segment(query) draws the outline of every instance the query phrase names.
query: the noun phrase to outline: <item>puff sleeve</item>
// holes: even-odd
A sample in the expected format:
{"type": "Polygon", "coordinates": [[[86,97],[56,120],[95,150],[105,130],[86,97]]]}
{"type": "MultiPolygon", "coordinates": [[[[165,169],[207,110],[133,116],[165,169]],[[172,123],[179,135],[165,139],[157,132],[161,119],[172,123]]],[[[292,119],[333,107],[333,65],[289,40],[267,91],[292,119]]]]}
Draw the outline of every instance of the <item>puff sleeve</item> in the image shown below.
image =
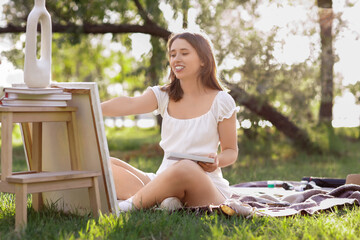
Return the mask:
{"type": "Polygon", "coordinates": [[[226,92],[222,91],[221,93],[220,91],[220,95],[217,102],[217,109],[216,116],[217,122],[220,122],[231,117],[232,116],[234,112],[238,112],[239,111],[239,107],[237,107],[234,100],[231,96],[231,95],[226,92]]]}
{"type": "Polygon", "coordinates": [[[151,89],[154,93],[156,97],[158,105],[157,114],[161,114],[162,117],[164,113],[168,104],[169,98],[168,94],[164,91],[162,91],[160,86],[154,86],[152,87],[148,87],[148,89],[151,89]]]}

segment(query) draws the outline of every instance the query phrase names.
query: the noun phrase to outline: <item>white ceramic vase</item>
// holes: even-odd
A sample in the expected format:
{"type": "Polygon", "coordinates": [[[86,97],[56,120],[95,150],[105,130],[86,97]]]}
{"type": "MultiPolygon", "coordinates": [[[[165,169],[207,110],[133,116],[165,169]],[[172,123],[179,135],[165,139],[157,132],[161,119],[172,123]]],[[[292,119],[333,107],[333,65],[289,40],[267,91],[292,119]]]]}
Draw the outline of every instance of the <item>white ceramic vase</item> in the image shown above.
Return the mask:
{"type": "Polygon", "coordinates": [[[45,0],[35,0],[35,5],[28,17],[27,21],[26,34],[25,51],[24,74],[24,81],[26,85],[30,88],[44,88],[49,86],[51,82],[51,53],[52,31],[51,19],[50,15],[46,9],[45,4],[45,0]],[[36,53],[37,49],[37,27],[39,20],[41,25],[41,54],[40,59],[37,59],[36,53]]]}

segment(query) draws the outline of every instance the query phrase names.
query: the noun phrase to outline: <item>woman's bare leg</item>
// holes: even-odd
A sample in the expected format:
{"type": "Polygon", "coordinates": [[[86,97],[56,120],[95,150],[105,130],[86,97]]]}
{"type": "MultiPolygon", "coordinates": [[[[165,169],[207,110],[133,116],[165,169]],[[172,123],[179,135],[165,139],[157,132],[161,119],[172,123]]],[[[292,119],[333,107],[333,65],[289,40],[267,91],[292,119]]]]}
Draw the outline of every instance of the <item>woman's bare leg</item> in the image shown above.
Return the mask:
{"type": "Polygon", "coordinates": [[[138,191],[134,196],[133,202],[136,208],[149,208],[169,197],[176,197],[180,199],[180,201],[188,206],[203,206],[211,204],[220,204],[225,201],[224,197],[218,190],[212,182],[208,175],[207,175],[199,165],[192,161],[188,160],[182,160],[170,167],[145,186],[138,191]]]}
{"type": "Polygon", "coordinates": [[[139,170],[133,167],[125,162],[115,158],[111,158],[111,164],[117,198],[123,200],[127,199],[132,196],[147,184],[151,181],[146,175],[146,174],[139,170]]]}

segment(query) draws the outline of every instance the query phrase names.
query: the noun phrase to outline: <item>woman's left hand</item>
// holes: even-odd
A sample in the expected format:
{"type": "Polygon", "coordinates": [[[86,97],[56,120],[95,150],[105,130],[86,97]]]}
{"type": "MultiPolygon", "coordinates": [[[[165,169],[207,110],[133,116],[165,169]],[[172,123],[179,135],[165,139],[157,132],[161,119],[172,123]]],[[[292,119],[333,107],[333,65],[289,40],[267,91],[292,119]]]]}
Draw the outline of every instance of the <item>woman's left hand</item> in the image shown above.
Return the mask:
{"type": "Polygon", "coordinates": [[[198,163],[202,168],[203,170],[207,172],[211,172],[215,171],[218,167],[219,165],[219,161],[216,153],[212,153],[207,156],[214,159],[214,163],[212,163],[198,162],[198,163]]]}

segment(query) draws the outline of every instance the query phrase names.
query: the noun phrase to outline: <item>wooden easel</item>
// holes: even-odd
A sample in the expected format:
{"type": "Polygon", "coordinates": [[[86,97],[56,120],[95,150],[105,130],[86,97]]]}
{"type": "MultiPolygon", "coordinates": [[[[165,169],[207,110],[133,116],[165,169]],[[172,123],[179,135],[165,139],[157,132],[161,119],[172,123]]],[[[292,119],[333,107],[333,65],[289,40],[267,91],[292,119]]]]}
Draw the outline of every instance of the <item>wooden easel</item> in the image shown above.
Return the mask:
{"type": "MultiPolygon", "coordinates": [[[[50,87],[59,87],[72,94],[72,99],[67,101],[68,106],[77,108],[76,115],[77,128],[79,143],[79,148],[77,149],[82,157],[79,162],[79,166],[81,170],[102,171],[102,176],[98,178],[102,214],[111,213],[118,214],[116,194],[112,173],[110,157],[105,131],[98,89],[97,84],[93,82],[65,82],[63,83],[53,83],[50,87]]],[[[70,165],[66,157],[69,153],[68,147],[63,144],[58,144],[58,139],[62,139],[67,138],[67,128],[64,123],[48,122],[43,124],[43,138],[47,140],[43,142],[43,170],[50,171],[67,171],[72,170],[70,165]]],[[[62,210],[67,212],[82,213],[86,214],[91,208],[86,189],[80,189],[78,190],[69,190],[58,192],[46,192],[42,194],[43,198],[45,202],[58,202],[57,206],[62,210]]],[[[22,133],[26,149],[26,158],[31,162],[30,156],[32,155],[26,143],[26,139],[29,134],[22,128],[22,133]]]]}
{"type": "MultiPolygon", "coordinates": [[[[94,215],[98,217],[98,211],[100,208],[100,201],[98,183],[97,177],[101,175],[101,171],[79,171],[79,164],[81,157],[78,150],[79,143],[77,135],[76,112],[77,109],[73,107],[0,107],[1,135],[2,144],[1,147],[1,171],[0,192],[15,193],[16,214],[15,221],[15,228],[18,229],[27,223],[27,194],[40,193],[44,192],[78,188],[88,188],[90,201],[90,205],[94,215]],[[42,127],[45,122],[66,122],[69,148],[69,159],[72,170],[66,171],[42,172],[42,139],[42,127]],[[26,137],[27,145],[27,156],[31,172],[12,173],[12,131],[13,123],[21,123],[23,127],[23,131],[27,131],[26,137]]],[[[42,200],[41,195],[34,195],[33,204],[35,209],[40,209],[42,205],[42,200]]],[[[59,140],[64,142],[64,139],[59,140]]]]}

